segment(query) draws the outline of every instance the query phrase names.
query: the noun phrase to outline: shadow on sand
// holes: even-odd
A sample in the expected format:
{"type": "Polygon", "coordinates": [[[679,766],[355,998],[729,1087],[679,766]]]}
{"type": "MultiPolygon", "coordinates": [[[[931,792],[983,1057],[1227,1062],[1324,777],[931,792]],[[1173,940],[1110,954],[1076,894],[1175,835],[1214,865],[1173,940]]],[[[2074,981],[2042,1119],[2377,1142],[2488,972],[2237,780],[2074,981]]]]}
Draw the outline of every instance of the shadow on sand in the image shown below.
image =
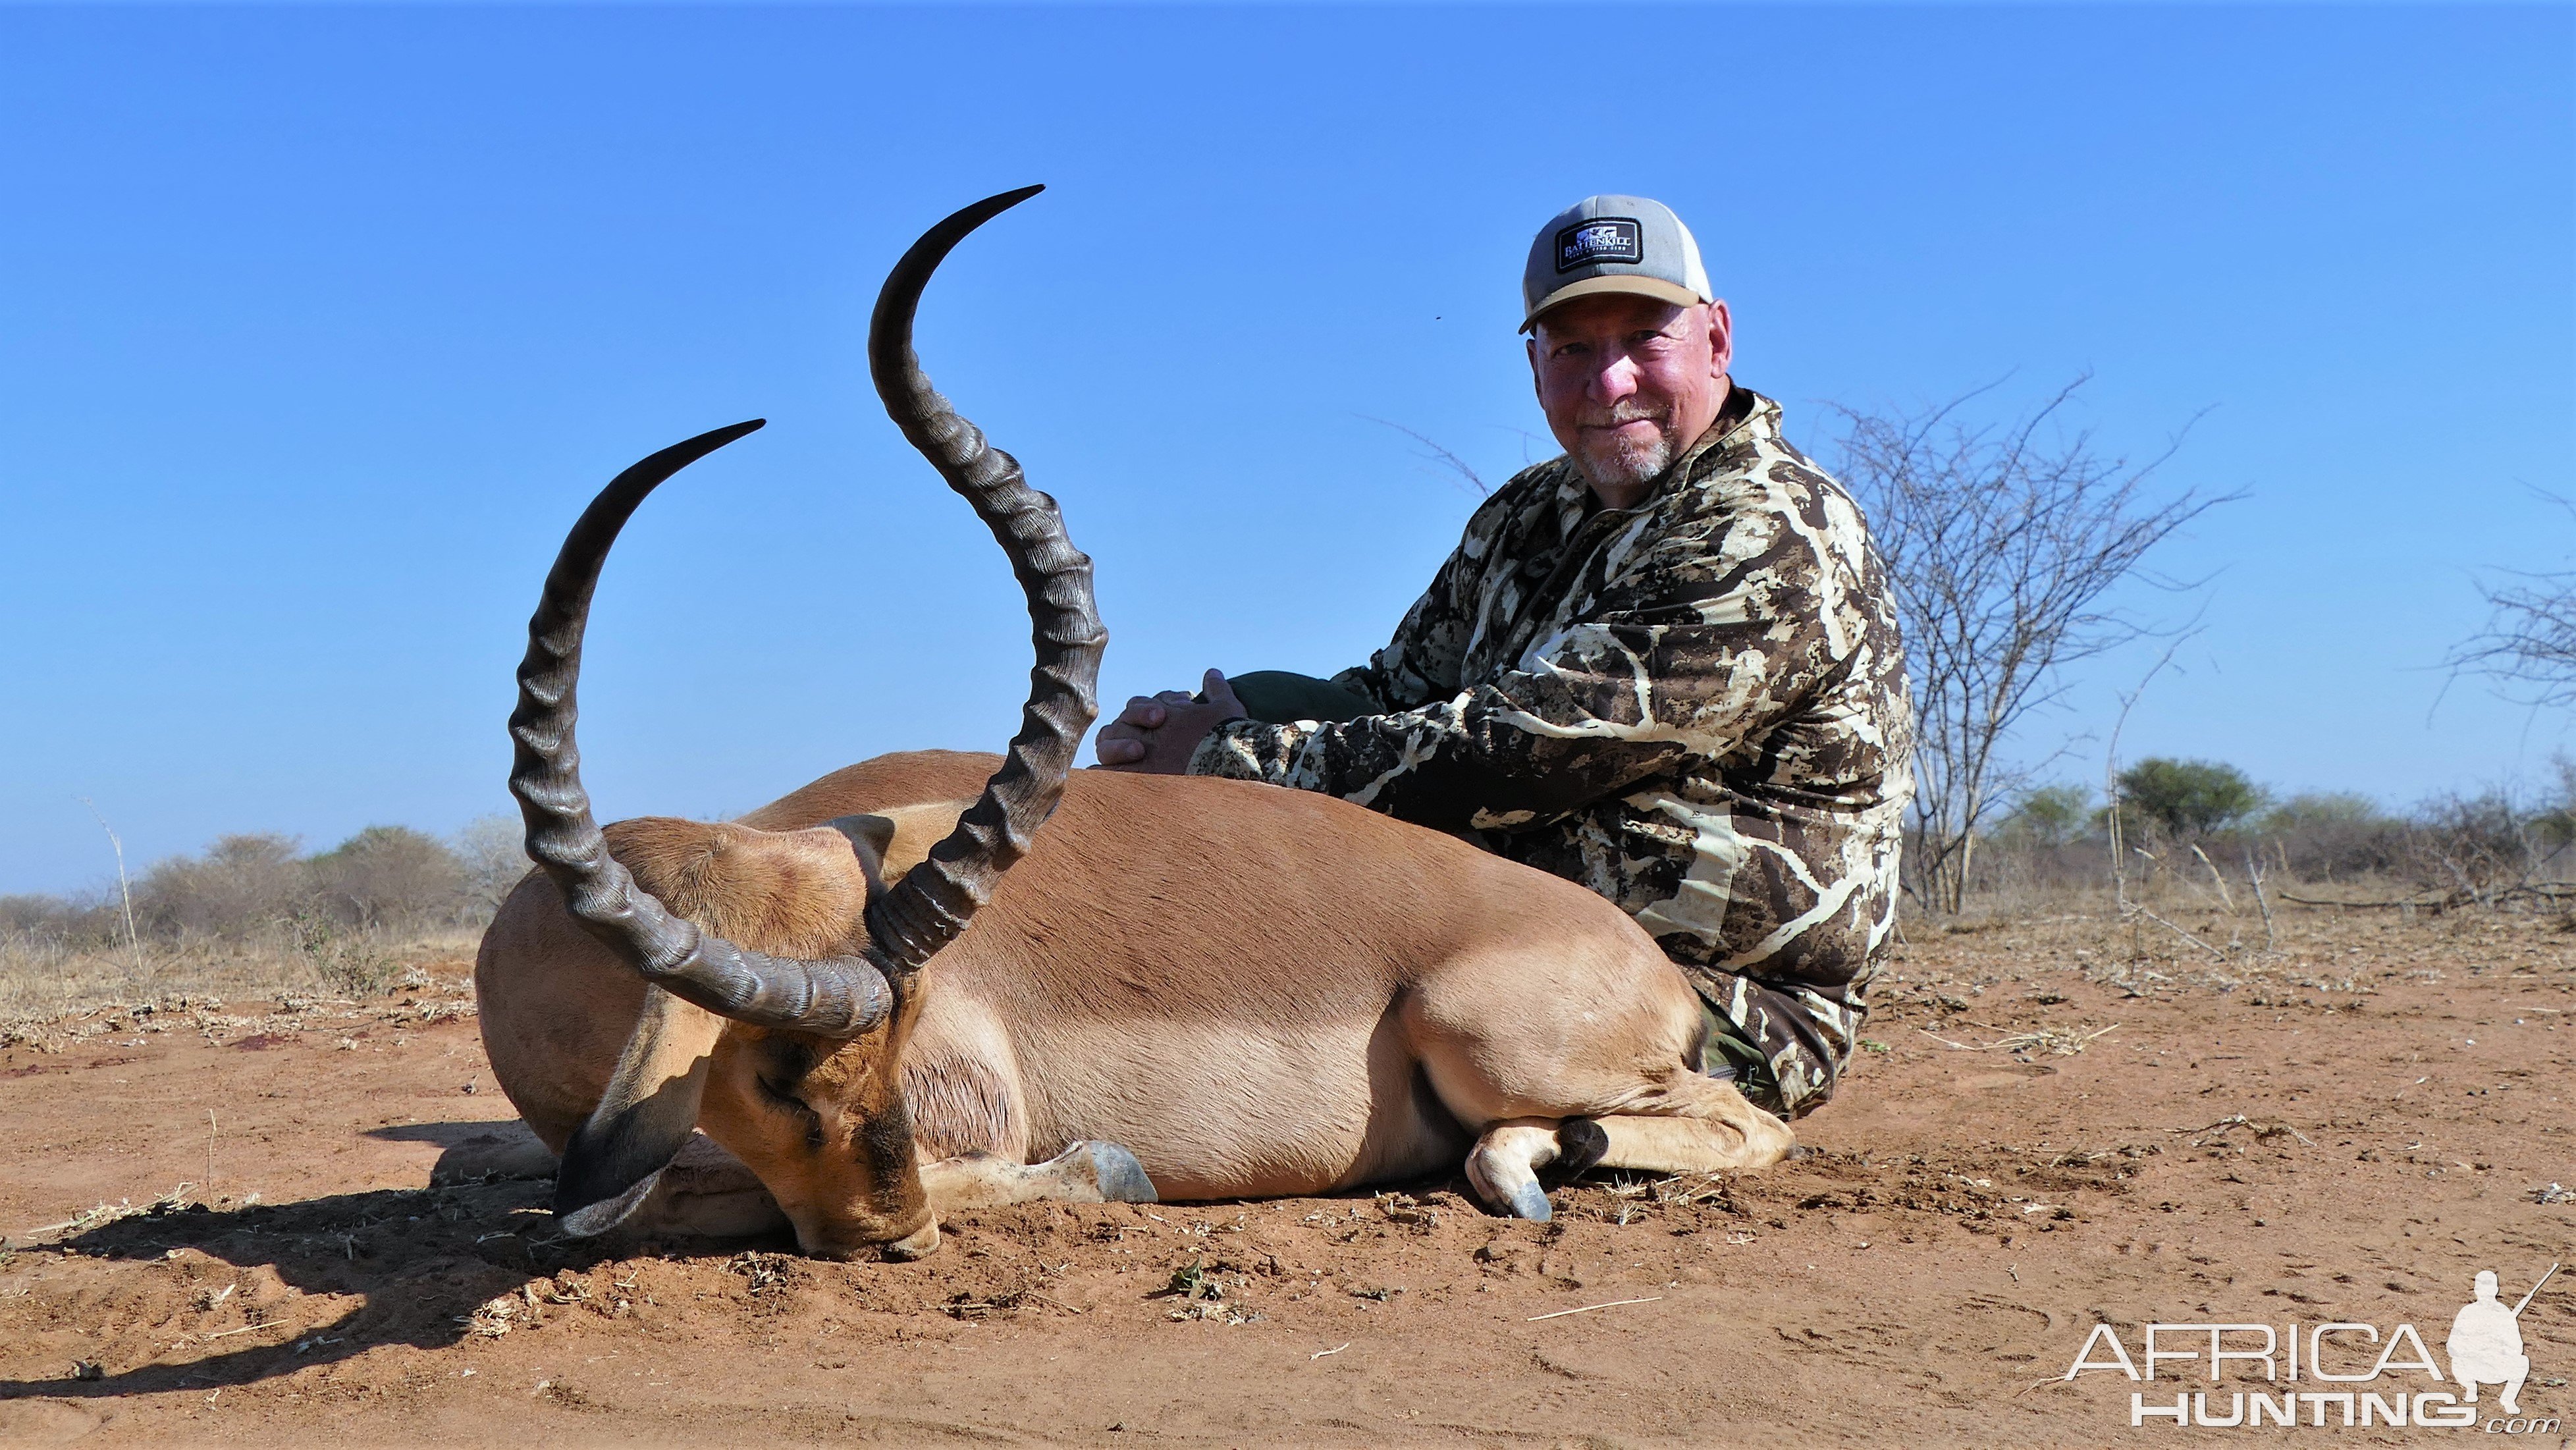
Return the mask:
{"type": "MultiPolygon", "coordinates": [[[[380,1139],[437,1143],[445,1150],[427,1188],[379,1190],[222,1211],[195,1205],[160,1207],[45,1244],[15,1246],[19,1252],[130,1262],[161,1260],[188,1249],[240,1270],[269,1266],[285,1284],[305,1294],[356,1297],[360,1304],[335,1322],[290,1332],[282,1321],[260,1344],[221,1348],[201,1359],[170,1358],[92,1379],[77,1378],[69,1364],[60,1378],[0,1380],[0,1399],[82,1400],[245,1385],[393,1344],[433,1349],[454,1345],[471,1333],[476,1308],[534,1279],[662,1249],[662,1244],[621,1237],[582,1241],[562,1239],[550,1213],[552,1161],[517,1122],[406,1124],[374,1131],[380,1139]]],[[[755,1240],[687,1240],[684,1251],[730,1253],[771,1244],[755,1240]]],[[[191,1332],[185,1337],[213,1349],[222,1341],[191,1332]]]]}

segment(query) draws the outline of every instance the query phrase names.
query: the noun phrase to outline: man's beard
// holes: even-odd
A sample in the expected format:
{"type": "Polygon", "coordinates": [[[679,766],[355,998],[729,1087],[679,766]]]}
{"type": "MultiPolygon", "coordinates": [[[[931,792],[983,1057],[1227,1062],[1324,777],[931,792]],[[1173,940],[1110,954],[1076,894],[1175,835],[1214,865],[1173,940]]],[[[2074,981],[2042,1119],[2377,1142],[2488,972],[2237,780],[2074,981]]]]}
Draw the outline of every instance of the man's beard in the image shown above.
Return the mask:
{"type": "Polygon", "coordinates": [[[1579,471],[1593,484],[1622,488],[1644,484],[1663,474],[1675,456],[1668,411],[1624,401],[1604,412],[1579,418],[1585,430],[1579,434],[1585,445],[1574,456],[1579,471]],[[1639,421],[1652,423],[1656,430],[1650,439],[1636,439],[1623,431],[1597,433],[1589,431],[1639,421]]]}

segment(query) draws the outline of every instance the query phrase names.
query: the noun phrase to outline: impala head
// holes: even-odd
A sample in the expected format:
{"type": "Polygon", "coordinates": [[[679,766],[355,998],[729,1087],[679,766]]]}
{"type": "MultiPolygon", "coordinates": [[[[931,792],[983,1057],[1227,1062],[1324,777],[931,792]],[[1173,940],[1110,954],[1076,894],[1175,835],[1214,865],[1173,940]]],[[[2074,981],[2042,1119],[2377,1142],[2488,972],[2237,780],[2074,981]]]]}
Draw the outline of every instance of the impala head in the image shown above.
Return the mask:
{"type": "Polygon", "coordinates": [[[575,693],[588,606],[610,545],[643,498],[682,467],[762,426],[757,420],[706,433],[649,457],[615,478],[576,522],[546,582],[519,677],[511,787],[526,820],[526,845],[583,927],[647,980],[733,1027],[720,1054],[710,1029],[657,1030],[650,1008],[598,1109],[567,1147],[555,1204],[569,1234],[601,1233],[634,1209],[704,1114],[713,1128],[725,1114],[782,1114],[805,1131],[759,1137],[803,1145],[752,1166],[790,1215],[806,1252],[840,1256],[872,1242],[924,1249],[937,1235],[920,1188],[895,1067],[922,966],[960,933],[1054,808],[1078,741],[1096,715],[1095,680],[1105,637],[1092,599],[1090,561],[1067,542],[1056,507],[929,386],[910,343],[920,292],[944,255],[978,224],[1039,190],[1034,187],[977,202],[933,227],[899,262],[880,295],[870,334],[871,369],[891,417],[994,532],[1028,597],[1036,655],[1031,696],[1003,766],[928,859],[889,885],[878,874],[891,827],[879,817],[854,817],[797,833],[654,818],[598,827],[578,776],[575,693]]]}

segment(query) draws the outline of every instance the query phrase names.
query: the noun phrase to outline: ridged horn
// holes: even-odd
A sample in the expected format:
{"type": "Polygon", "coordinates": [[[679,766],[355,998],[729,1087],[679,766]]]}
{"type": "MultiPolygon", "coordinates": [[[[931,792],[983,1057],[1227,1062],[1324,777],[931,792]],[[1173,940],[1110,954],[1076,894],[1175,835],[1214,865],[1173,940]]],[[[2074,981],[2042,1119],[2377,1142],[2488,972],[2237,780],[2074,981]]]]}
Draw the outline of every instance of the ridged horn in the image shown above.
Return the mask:
{"type": "Polygon", "coordinates": [[[854,956],[812,961],[772,957],[739,947],[673,914],[610,855],[579,777],[575,697],[588,610],[605,559],[623,525],[654,488],[695,460],[764,426],[756,419],[705,433],[645,458],[616,477],[591,503],[570,531],[546,582],[530,627],[530,645],[518,674],[518,704],[509,721],[515,756],[510,786],[525,820],[527,851],[557,885],[579,923],[648,980],[678,997],[735,1021],[838,1038],[855,1037],[885,1020],[894,999],[878,967],[854,956]]]}
{"type": "Polygon", "coordinates": [[[899,261],[881,291],[872,319],[869,348],[870,371],[890,416],[956,492],[963,495],[1003,548],[1028,599],[1035,655],[1029,700],[1004,764],[947,837],[867,910],[871,943],[898,984],[963,931],[1057,805],[1079,741],[1097,715],[1096,678],[1106,639],[1093,596],[1091,561],[1068,542],[1054,499],[1027,486],[1016,459],[994,448],[931,387],[911,343],[915,311],[928,279],[955,244],[983,222],[1044,189],[1033,185],[966,206],[930,229],[899,261]]]}

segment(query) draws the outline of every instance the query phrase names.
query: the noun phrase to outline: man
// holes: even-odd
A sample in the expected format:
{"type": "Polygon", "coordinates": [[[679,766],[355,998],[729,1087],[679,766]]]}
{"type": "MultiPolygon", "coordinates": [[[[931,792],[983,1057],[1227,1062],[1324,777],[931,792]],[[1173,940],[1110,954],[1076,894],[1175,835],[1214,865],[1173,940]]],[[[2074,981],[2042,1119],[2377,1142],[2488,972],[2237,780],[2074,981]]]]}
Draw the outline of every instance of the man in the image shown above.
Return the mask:
{"type": "Polygon", "coordinates": [[[1638,197],[1593,196],[1558,216],[1536,237],[1522,281],[1527,347],[1539,402],[1565,455],[1525,470],[1487,500],[1385,650],[1326,682],[1271,671],[1134,701],[1098,739],[1104,767],[1233,777],[1328,793],[1440,830],[1584,885],[1627,909],[1693,981],[1711,1012],[1707,1065],[1771,1111],[1794,1117],[1825,1101],[1855,1048],[1874,956],[1894,919],[1901,820],[1911,789],[1912,720],[1894,603],[1860,513],[1842,489],[1781,438],[1777,405],[1732,383],[1730,310],[1711,292],[1694,238],[1667,207],[1638,197]]]}

